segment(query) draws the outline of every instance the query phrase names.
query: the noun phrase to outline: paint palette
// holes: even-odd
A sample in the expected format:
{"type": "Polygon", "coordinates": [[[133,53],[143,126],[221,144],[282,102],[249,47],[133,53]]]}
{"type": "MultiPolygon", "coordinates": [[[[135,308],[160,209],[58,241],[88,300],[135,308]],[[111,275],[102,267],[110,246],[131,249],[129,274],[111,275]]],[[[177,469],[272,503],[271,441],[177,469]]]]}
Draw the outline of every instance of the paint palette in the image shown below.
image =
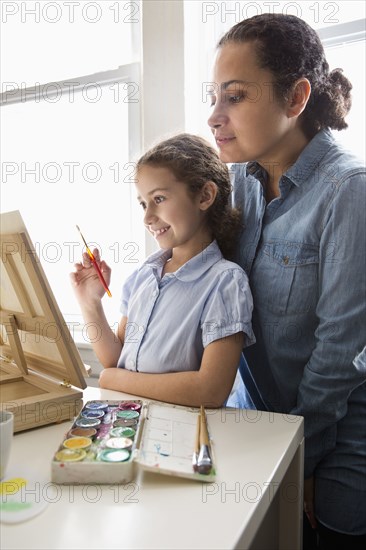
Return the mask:
{"type": "Polygon", "coordinates": [[[133,459],[142,424],[143,410],[143,403],[139,401],[89,401],[85,405],[66,434],[54,456],[52,463],[52,481],[60,483],[81,483],[85,482],[102,483],[122,483],[127,482],[134,477],[134,464],[133,459]]]}
{"type": "Polygon", "coordinates": [[[141,401],[91,401],[87,402],[64,437],[52,460],[52,481],[58,483],[128,483],[135,477],[136,468],[209,482],[215,480],[215,467],[208,476],[193,472],[192,459],[197,421],[198,409],[156,402],[146,404],[141,401]]]}

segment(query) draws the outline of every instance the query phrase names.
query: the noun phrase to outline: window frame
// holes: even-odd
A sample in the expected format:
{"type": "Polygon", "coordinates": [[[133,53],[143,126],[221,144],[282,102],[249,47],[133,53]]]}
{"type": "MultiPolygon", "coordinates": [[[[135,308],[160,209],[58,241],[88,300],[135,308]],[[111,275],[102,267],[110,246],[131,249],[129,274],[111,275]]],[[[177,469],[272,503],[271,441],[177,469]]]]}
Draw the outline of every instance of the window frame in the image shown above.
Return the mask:
{"type": "Polygon", "coordinates": [[[366,41],[366,36],[365,19],[358,19],[345,23],[336,24],[330,27],[323,27],[317,30],[317,32],[322,42],[324,48],[342,45],[357,41],[366,41]]]}
{"type": "MultiPolygon", "coordinates": [[[[45,83],[36,87],[29,87],[18,90],[14,93],[10,91],[4,92],[0,94],[0,107],[9,107],[15,104],[36,101],[40,94],[41,89],[47,89],[47,99],[55,97],[60,93],[64,95],[70,93],[70,86],[75,93],[79,92],[89,85],[94,85],[102,87],[107,86],[112,84],[123,83],[127,85],[131,83],[136,84],[138,90],[141,90],[140,75],[140,64],[136,62],[120,66],[114,70],[105,71],[73,78],[45,83]]],[[[141,150],[141,111],[139,99],[128,101],[128,133],[130,137],[129,142],[129,159],[136,158],[141,150]]]]}

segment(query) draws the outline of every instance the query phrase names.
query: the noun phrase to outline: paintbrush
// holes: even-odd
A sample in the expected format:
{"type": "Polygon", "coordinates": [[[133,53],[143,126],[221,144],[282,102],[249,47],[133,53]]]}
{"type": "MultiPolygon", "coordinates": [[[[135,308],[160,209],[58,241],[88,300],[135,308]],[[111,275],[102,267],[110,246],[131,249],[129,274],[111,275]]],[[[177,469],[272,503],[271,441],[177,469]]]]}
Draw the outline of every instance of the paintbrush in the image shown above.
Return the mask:
{"type": "Polygon", "coordinates": [[[201,404],[200,415],[200,449],[197,461],[197,471],[202,474],[209,474],[212,469],[212,464],[211,451],[208,433],[207,426],[207,420],[205,411],[203,406],[201,404]]]}
{"type": "Polygon", "coordinates": [[[195,441],[195,445],[192,459],[192,463],[193,469],[196,473],[197,469],[197,465],[198,457],[200,449],[200,414],[198,414],[197,419],[197,423],[195,441]]]}
{"type": "Polygon", "coordinates": [[[78,230],[85,245],[87,252],[92,263],[104,288],[106,292],[110,298],[112,296],[110,291],[105,280],[96,260],[95,257],[88,246],[84,237],[78,225],[75,226],[78,230]]]}

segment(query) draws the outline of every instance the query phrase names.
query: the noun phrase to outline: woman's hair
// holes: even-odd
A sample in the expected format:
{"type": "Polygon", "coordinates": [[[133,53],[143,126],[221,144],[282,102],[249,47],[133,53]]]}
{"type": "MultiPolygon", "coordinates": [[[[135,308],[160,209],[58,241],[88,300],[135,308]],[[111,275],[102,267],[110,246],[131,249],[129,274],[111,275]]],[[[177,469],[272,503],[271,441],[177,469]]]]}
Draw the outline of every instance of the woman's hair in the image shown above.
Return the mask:
{"type": "Polygon", "coordinates": [[[213,181],[217,187],[217,194],[214,202],[207,211],[207,222],[213,236],[216,240],[224,257],[230,260],[233,256],[236,243],[236,238],[241,228],[241,218],[239,210],[231,208],[231,186],[228,168],[219,158],[218,154],[210,144],[200,137],[184,133],[170,138],[158,144],[142,156],[137,163],[136,172],[144,165],[164,167],[170,170],[177,180],[186,184],[193,197],[200,192],[207,181],[213,181]]]}
{"type": "Polygon", "coordinates": [[[277,99],[286,98],[296,80],[304,77],[308,79],[311,85],[311,94],[307,105],[302,115],[303,129],[307,137],[311,138],[320,130],[327,127],[338,130],[347,128],[347,124],[344,119],[351,107],[351,97],[350,93],[352,86],[348,79],[342,74],[342,69],[337,68],[330,72],[322,44],[318,35],[310,26],[301,19],[292,15],[265,13],[239,22],[224,35],[219,42],[218,47],[231,43],[253,42],[258,58],[259,66],[272,72],[275,80],[275,92],[277,99]]]}

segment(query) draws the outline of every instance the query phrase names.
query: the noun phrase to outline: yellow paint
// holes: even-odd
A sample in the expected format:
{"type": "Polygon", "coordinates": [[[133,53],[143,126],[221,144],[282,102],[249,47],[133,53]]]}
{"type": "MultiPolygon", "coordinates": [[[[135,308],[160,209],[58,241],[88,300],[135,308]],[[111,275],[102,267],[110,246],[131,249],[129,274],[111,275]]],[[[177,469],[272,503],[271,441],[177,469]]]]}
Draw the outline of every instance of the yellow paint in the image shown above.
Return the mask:
{"type": "Polygon", "coordinates": [[[13,495],[19,492],[23,486],[24,487],[27,483],[27,480],[23,478],[12,478],[7,480],[0,483],[0,495],[13,495]]]}
{"type": "Polygon", "coordinates": [[[84,437],[73,437],[64,441],[63,445],[65,448],[72,449],[77,449],[88,448],[92,444],[92,440],[90,438],[84,437]]]}
{"type": "Polygon", "coordinates": [[[55,459],[60,462],[74,462],[83,460],[86,456],[86,451],[82,449],[70,450],[72,449],[65,449],[58,451],[55,455],[55,459]]]}

